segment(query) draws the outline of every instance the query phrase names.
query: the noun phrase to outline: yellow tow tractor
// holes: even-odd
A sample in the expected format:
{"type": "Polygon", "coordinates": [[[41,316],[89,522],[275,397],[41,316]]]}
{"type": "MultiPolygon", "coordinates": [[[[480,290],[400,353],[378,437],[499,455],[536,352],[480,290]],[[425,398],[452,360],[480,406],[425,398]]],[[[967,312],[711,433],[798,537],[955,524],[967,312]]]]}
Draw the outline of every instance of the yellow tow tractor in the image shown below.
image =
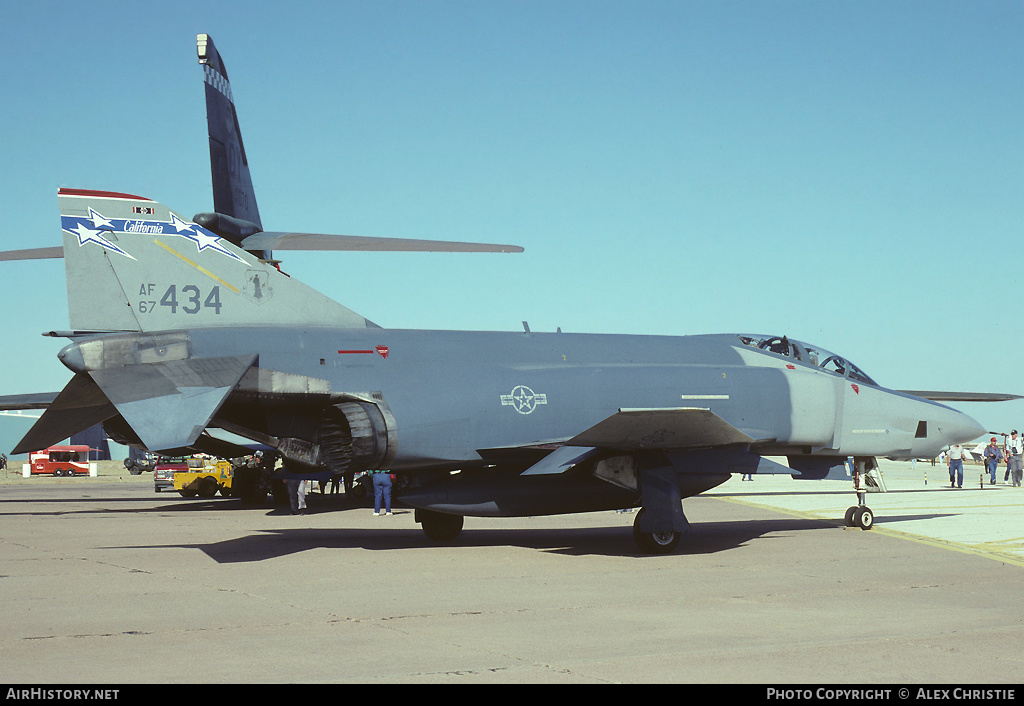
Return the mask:
{"type": "Polygon", "coordinates": [[[174,475],[174,488],[184,497],[192,497],[197,496],[207,498],[215,496],[218,491],[225,497],[231,496],[232,468],[230,461],[199,458],[187,458],[187,470],[175,470],[174,475]]]}

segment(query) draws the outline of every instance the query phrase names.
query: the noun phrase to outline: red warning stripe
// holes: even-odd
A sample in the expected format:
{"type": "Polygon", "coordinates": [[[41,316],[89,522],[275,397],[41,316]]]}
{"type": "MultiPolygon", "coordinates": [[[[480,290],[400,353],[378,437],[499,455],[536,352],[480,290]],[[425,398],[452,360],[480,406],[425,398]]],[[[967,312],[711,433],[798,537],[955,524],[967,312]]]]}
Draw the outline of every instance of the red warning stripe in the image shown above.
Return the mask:
{"type": "Polygon", "coordinates": [[[389,352],[388,346],[379,345],[374,348],[376,349],[356,350],[338,350],[338,355],[355,354],[373,354],[375,353],[381,356],[382,358],[387,359],[389,352]]]}
{"type": "Polygon", "coordinates": [[[117,192],[63,188],[59,188],[59,195],[95,197],[98,198],[118,198],[136,200],[152,201],[150,199],[135,195],[117,192]]]}

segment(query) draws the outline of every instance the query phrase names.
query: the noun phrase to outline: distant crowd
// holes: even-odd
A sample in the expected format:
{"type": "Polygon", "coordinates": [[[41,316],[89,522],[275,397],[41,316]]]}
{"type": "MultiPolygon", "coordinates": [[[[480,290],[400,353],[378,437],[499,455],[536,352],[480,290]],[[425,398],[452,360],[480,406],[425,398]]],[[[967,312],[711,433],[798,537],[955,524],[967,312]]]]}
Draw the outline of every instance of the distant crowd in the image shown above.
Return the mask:
{"type": "Polygon", "coordinates": [[[997,436],[991,437],[988,445],[979,452],[976,447],[973,453],[961,444],[952,445],[948,452],[943,452],[939,458],[940,462],[944,461],[948,468],[951,487],[963,487],[963,462],[974,459],[974,453],[980,453],[980,460],[989,473],[990,485],[997,484],[997,473],[1000,463],[1005,463],[1004,484],[1021,487],[1024,470],[1022,459],[1024,452],[1024,444],[1017,430],[1012,430],[1009,435],[1004,435],[1003,442],[1000,446],[997,436]]]}

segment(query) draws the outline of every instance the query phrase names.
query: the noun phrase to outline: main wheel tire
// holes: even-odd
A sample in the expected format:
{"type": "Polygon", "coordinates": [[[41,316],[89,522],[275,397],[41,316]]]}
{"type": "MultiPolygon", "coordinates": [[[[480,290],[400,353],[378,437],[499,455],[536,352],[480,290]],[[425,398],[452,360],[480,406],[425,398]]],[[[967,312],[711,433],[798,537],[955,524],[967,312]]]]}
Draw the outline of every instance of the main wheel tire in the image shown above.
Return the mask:
{"type": "Polygon", "coordinates": [[[634,521],[633,532],[634,541],[643,554],[669,554],[675,549],[681,539],[682,533],[677,531],[669,531],[649,533],[638,530],[637,526],[644,514],[644,510],[642,508],[634,521]]]}
{"type": "Polygon", "coordinates": [[[433,541],[446,542],[456,539],[462,531],[464,523],[464,516],[428,511],[420,511],[420,524],[425,535],[433,541]]]}

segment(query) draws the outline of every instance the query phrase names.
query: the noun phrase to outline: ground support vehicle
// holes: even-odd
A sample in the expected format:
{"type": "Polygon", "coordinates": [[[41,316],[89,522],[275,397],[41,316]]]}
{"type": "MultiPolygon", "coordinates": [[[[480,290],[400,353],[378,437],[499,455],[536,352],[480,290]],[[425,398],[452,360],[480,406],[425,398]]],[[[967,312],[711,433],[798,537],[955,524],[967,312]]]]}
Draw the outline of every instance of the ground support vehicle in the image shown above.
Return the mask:
{"type": "Polygon", "coordinates": [[[285,506],[290,503],[284,481],[273,477],[278,456],[272,452],[264,452],[259,456],[242,457],[234,460],[232,493],[247,505],[263,505],[270,497],[274,505],[285,506]]]}
{"type": "Polygon", "coordinates": [[[197,496],[205,498],[214,497],[219,491],[222,496],[227,497],[231,495],[232,481],[232,465],[229,461],[197,458],[191,458],[186,460],[187,468],[182,470],[175,470],[173,477],[173,487],[184,497],[193,497],[197,496]]]}

